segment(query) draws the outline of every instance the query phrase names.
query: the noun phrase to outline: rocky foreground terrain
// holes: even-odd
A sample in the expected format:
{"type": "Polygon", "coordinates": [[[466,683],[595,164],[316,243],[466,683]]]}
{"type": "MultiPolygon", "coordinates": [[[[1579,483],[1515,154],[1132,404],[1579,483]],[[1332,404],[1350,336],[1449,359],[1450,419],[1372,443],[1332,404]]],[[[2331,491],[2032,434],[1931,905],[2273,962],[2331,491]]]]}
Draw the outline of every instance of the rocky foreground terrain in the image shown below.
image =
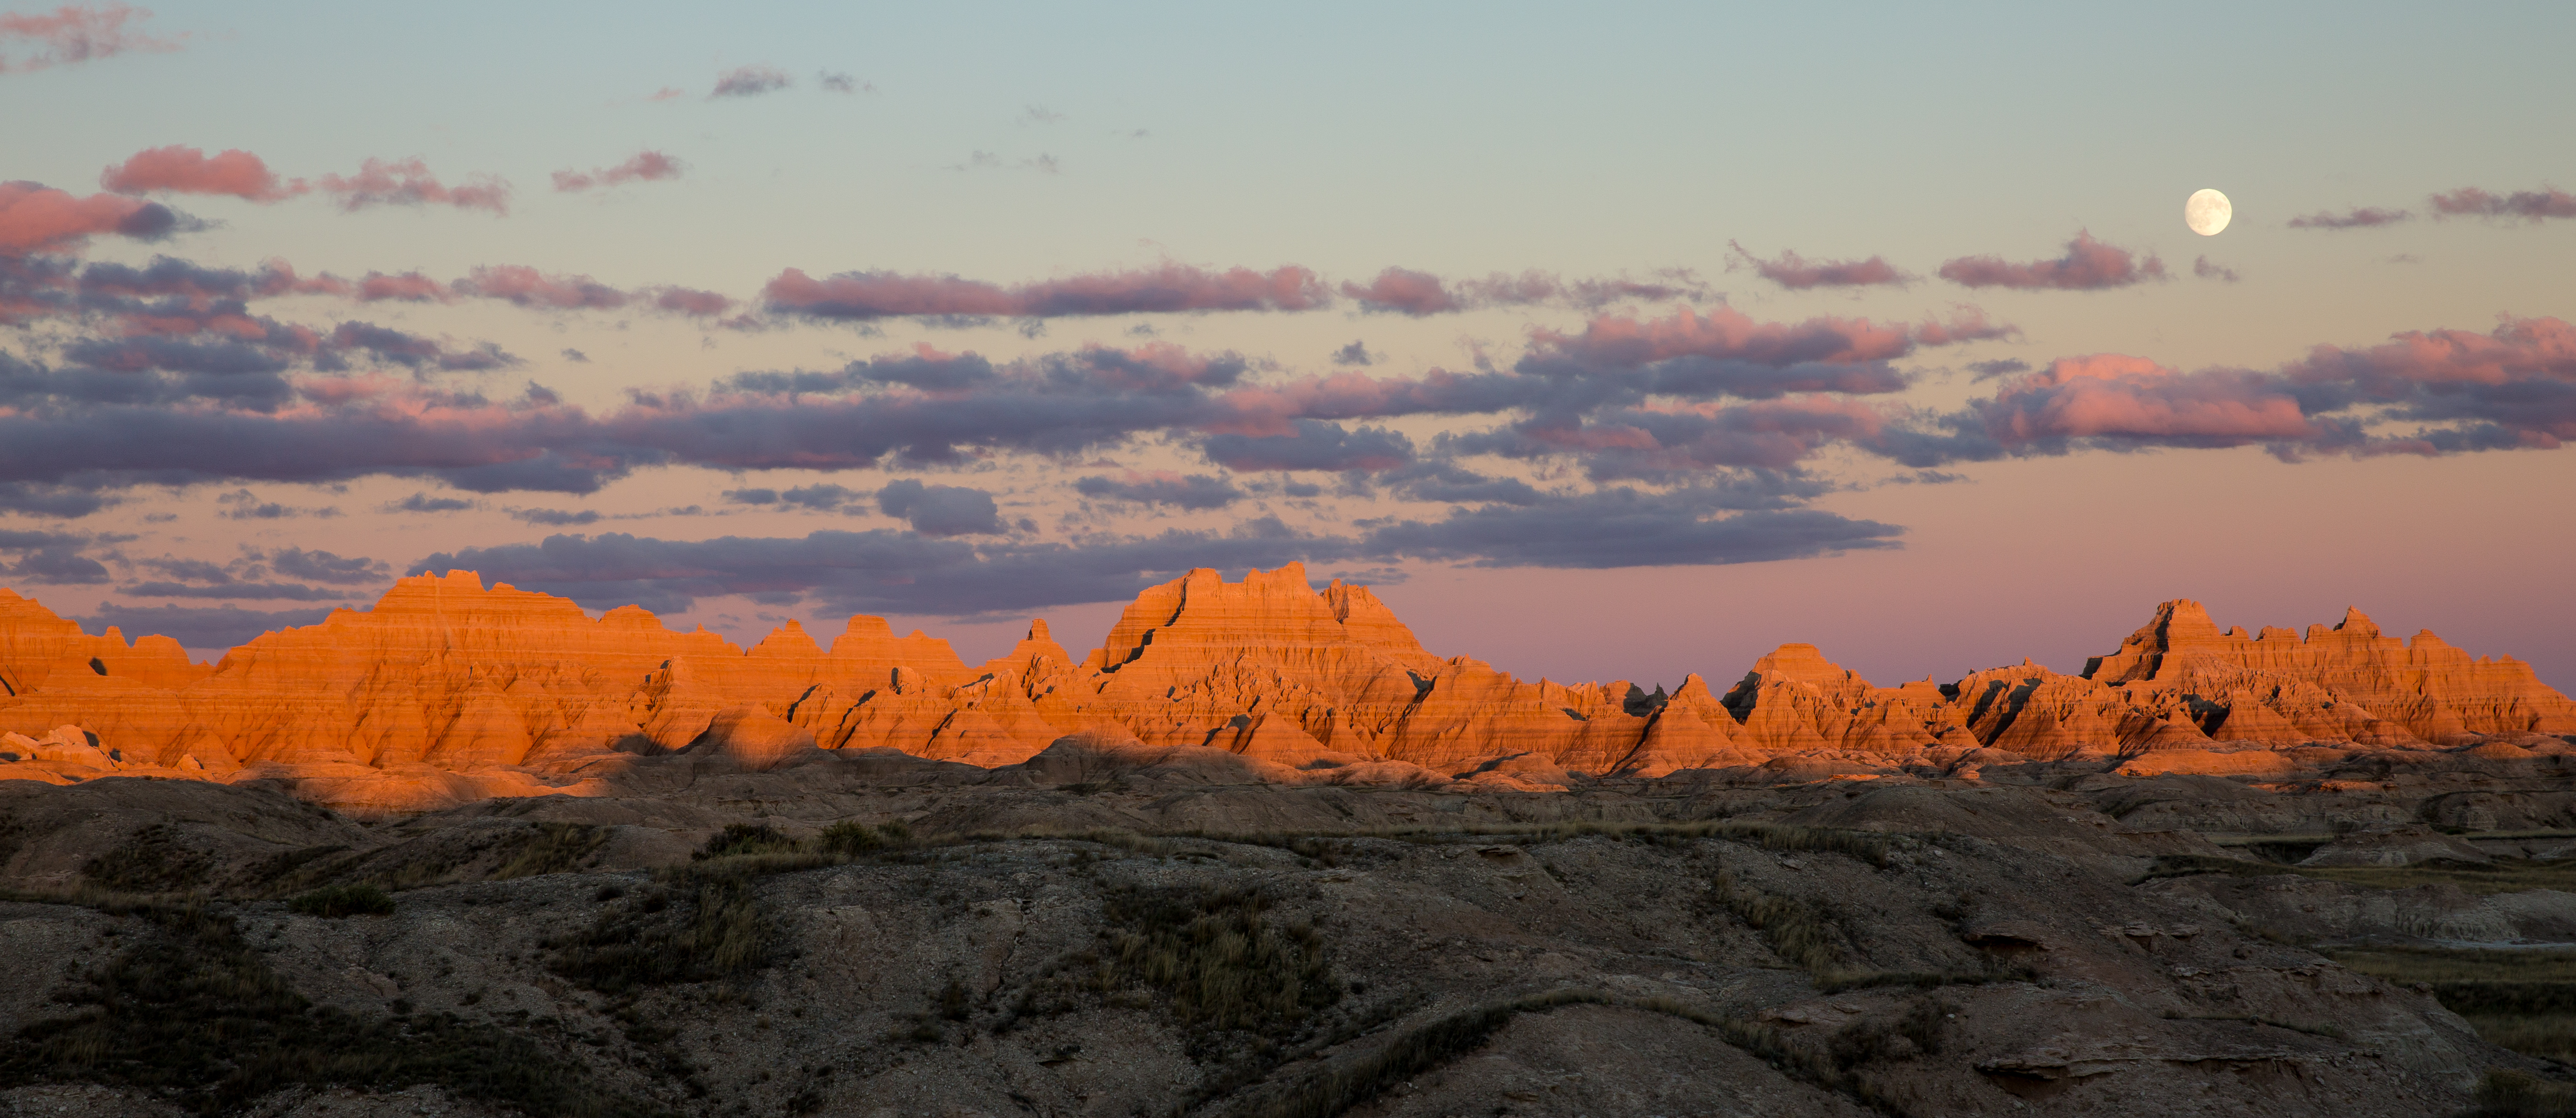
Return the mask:
{"type": "Polygon", "coordinates": [[[792,627],[751,649],[459,575],[405,579],[375,610],[261,638],[203,666],[163,639],[88,635],[23,598],[1,603],[0,894],[0,1110],[28,1114],[490,1115],[1471,1115],[2544,1114],[2576,1109],[2576,775],[2576,708],[2515,662],[2382,635],[2356,612],[2337,629],[2226,631],[2180,600],[2078,676],[2024,666],[1880,689],[1793,644],[1728,686],[1523,683],[1467,658],[1435,659],[1363,588],[1310,589],[1294,568],[1229,584],[1204,571],[1147,594],[1094,652],[1075,661],[1039,625],[1013,654],[970,670],[939,641],[861,617],[827,652],[792,627]]]}

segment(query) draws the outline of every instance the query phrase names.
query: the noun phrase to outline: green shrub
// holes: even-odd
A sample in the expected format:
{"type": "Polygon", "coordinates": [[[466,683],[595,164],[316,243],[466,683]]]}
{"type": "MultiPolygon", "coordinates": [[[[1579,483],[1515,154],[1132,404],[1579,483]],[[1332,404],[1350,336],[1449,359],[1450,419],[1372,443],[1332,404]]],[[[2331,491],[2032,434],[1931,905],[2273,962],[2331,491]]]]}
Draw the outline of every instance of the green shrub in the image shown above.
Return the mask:
{"type": "Polygon", "coordinates": [[[710,839],[692,855],[693,860],[706,860],[714,858],[796,853],[803,847],[800,842],[765,824],[732,824],[710,839]]]}
{"type": "Polygon", "coordinates": [[[290,910],[302,914],[334,919],[355,915],[390,915],[395,909],[395,900],[385,890],[372,884],[359,883],[326,886],[292,898],[287,903],[290,910]]]}
{"type": "Polygon", "coordinates": [[[887,838],[876,829],[855,821],[841,821],[823,830],[819,841],[825,851],[833,854],[853,856],[881,849],[889,845],[887,838]]]}

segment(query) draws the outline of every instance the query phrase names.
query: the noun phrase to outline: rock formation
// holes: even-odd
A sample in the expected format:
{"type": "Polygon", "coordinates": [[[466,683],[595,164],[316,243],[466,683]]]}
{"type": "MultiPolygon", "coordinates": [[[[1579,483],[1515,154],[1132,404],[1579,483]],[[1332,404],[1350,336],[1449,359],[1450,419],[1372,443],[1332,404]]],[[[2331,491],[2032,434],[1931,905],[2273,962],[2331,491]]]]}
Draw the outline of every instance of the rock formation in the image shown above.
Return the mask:
{"type": "Polygon", "coordinates": [[[643,759],[673,755],[760,772],[840,751],[880,749],[994,769],[1026,762],[1070,734],[1134,743],[1133,749],[1225,751],[1276,781],[1561,788],[1573,781],[1717,772],[1770,783],[1905,773],[1974,777],[1999,765],[2087,763],[2135,774],[2200,773],[2283,780],[2316,756],[2451,750],[2497,762],[2570,752],[2576,706],[2511,658],[2476,659],[2427,632],[2399,642],[2355,609],[2335,628],[2220,630],[2197,602],[2177,600],[2078,676],[2024,662],[1959,679],[1879,688],[1804,644],[1781,645],[1720,696],[1696,673],[1669,694],[1626,683],[1525,682],[1470,657],[1435,657],[1368,588],[1334,582],[1318,592],[1293,564],[1231,583],[1203,568],[1138,595],[1098,647],[1076,660],[1039,620],[1011,652],[972,668],[924,632],[898,638],[881,617],[852,617],[827,650],[792,620],[746,651],[709,632],[676,633],[636,606],[591,616],[570,601],[454,572],[401,579],[370,611],[337,610],[320,624],[261,635],[211,665],[193,664],[169,637],[91,636],[34,602],[0,590],[0,776],[70,783],[109,773],[223,781],[278,779],[331,804],[397,812],[486,797],[595,792],[627,777],[643,759]]]}

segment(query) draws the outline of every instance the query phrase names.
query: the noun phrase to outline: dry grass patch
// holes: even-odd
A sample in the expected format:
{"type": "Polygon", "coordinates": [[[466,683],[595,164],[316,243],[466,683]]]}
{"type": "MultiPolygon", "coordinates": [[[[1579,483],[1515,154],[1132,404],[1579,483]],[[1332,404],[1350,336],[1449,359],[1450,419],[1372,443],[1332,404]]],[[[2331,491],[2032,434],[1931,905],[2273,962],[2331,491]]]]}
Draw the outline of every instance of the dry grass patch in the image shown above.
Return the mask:
{"type": "Polygon", "coordinates": [[[2331,949],[2324,952],[2346,967],[2401,985],[2425,984],[2442,1004],[2468,1021],[2484,1039],[2520,1053],[2576,1064],[2576,951],[2528,951],[2391,947],[2331,949]]]}
{"type": "Polygon", "coordinates": [[[2310,867],[2195,855],[2160,855],[2141,880],[2212,873],[2240,876],[2292,875],[2374,889],[2401,889],[2432,885],[2451,885],[2479,895],[2550,889],[2576,893],[2576,860],[2537,861],[2499,858],[2491,865],[2443,862],[2391,867],[2310,867]]]}
{"type": "Polygon", "coordinates": [[[624,993],[642,986],[713,981],[765,968],[774,958],[781,938],[772,911],[755,895],[753,877],[741,872],[708,871],[693,867],[663,875],[665,879],[620,899],[582,932],[547,940],[543,945],[554,953],[547,966],[558,975],[605,993],[624,993]]]}

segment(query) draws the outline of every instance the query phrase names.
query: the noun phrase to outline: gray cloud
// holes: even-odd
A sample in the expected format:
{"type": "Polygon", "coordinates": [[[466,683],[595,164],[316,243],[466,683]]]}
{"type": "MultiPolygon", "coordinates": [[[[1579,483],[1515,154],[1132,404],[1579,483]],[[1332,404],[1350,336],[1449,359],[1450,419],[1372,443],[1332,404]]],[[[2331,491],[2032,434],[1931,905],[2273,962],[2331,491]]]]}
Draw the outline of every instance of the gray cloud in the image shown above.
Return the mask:
{"type": "Polygon", "coordinates": [[[766,488],[750,488],[726,491],[723,498],[734,503],[754,505],[782,505],[820,511],[834,511],[865,494],[835,484],[817,483],[810,485],[790,488],[783,491],[766,488]]]}
{"type": "Polygon", "coordinates": [[[1336,423],[1303,419],[1293,421],[1294,434],[1282,436],[1253,436],[1221,434],[1208,437],[1202,445],[1208,460],[1233,469],[1247,471],[1278,470],[1373,470],[1393,468],[1414,459],[1414,445],[1407,435],[1387,428],[1370,426],[1351,431],[1336,423]]]}
{"type": "Polygon", "coordinates": [[[74,619],[93,632],[115,625],[128,634],[159,634],[171,636],[190,649],[226,649],[244,643],[265,632],[320,623],[332,611],[326,607],[265,612],[230,606],[200,607],[171,606],[137,607],[107,601],[94,612],[74,619]]]}
{"type": "Polygon", "coordinates": [[[576,526],[594,523],[603,517],[594,510],[582,510],[574,511],[534,508],[511,508],[505,511],[512,519],[531,524],[546,526],[576,526]]]}
{"type": "Polygon", "coordinates": [[[1121,480],[1100,476],[1088,476],[1076,480],[1073,487],[1083,496],[1095,499],[1153,505],[1168,505],[1187,510],[1220,508],[1243,497],[1244,493],[1228,480],[1208,475],[1133,477],[1121,480]]]}
{"type": "Polygon", "coordinates": [[[1122,600],[1193,567],[1271,568],[1292,560],[1316,563],[1426,559],[1494,566],[1613,567],[1767,561],[1894,545],[1900,528],[1814,510],[1741,509],[1761,496],[1727,487],[1702,487],[1661,494],[1621,489],[1582,495],[1542,495],[1527,503],[1453,509],[1444,519],[1360,521],[1357,538],[1298,532],[1272,517],[1252,519],[1223,532],[1170,531],[1150,536],[1094,538],[1071,544],[977,543],[907,531],[819,531],[803,537],[671,541],[620,534],[550,536],[541,542],[443,552],[405,569],[469,569],[515,585],[570,597],[595,610],[633,603],[661,613],[684,611],[701,598],[741,593],[803,599],[849,611],[984,616],[1066,604],[1122,600]]]}
{"type": "Polygon", "coordinates": [[[940,537],[1003,532],[996,504],[988,492],[967,487],[927,486],[915,479],[892,481],[877,492],[877,504],[884,514],[906,519],[918,533],[940,537]]]}
{"type": "Polygon", "coordinates": [[[198,586],[172,582],[143,582],[126,584],[118,588],[121,593],[141,597],[252,600],[334,601],[349,597],[348,590],[289,583],[259,582],[232,582],[220,585],[198,586]]]}

